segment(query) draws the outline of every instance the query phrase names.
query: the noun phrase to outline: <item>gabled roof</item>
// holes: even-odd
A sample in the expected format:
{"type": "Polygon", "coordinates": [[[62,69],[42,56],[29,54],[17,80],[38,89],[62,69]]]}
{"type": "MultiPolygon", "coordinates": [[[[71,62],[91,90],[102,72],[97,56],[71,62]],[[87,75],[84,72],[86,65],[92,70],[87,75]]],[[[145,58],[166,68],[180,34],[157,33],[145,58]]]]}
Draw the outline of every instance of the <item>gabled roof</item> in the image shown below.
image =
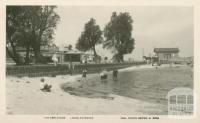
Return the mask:
{"type": "Polygon", "coordinates": [[[179,48],[154,48],[154,52],[157,53],[178,53],[179,52],[179,48]]]}
{"type": "Polygon", "coordinates": [[[72,50],[68,51],[64,51],[64,54],[83,54],[83,52],[76,50],[72,50]]]}

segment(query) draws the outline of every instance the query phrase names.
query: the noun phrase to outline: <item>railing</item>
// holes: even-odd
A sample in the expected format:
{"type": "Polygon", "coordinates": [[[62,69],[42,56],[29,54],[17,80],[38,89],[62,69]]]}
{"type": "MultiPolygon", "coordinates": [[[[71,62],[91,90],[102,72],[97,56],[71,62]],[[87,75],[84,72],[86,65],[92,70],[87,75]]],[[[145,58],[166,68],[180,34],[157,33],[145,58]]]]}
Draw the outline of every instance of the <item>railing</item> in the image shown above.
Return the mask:
{"type": "Polygon", "coordinates": [[[141,65],[146,63],[143,62],[136,62],[132,63],[112,63],[104,64],[75,64],[70,67],[72,68],[69,68],[69,65],[56,65],[58,66],[50,65],[38,65],[20,66],[6,66],[6,75],[9,76],[20,76],[18,77],[24,76],[28,76],[32,77],[39,76],[45,76],[60,75],[69,74],[74,73],[72,74],[77,74],[81,73],[82,69],[87,68],[87,69],[89,73],[93,73],[98,72],[104,69],[111,70],[115,67],[119,69],[128,67],[136,65],[141,65]]]}

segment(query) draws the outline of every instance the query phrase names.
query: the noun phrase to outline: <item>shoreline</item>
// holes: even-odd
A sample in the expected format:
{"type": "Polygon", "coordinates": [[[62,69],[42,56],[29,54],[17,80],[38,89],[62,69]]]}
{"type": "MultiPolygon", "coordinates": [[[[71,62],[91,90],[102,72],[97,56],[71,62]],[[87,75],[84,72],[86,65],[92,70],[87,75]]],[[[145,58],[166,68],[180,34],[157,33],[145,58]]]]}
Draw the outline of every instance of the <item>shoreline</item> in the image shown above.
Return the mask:
{"type": "MultiPolygon", "coordinates": [[[[57,114],[78,114],[76,115],[85,114],[89,115],[96,114],[96,115],[103,114],[132,114],[136,115],[141,114],[149,114],[148,111],[157,114],[163,114],[162,110],[156,108],[157,106],[162,107],[163,105],[151,103],[145,101],[117,95],[111,93],[109,96],[114,98],[113,100],[100,98],[91,98],[83,97],[72,95],[68,93],[61,89],[61,84],[66,84],[67,82],[71,86],[77,87],[80,83],[77,79],[81,78],[81,74],[71,76],[69,75],[58,75],[55,77],[20,77],[22,78],[7,76],[6,78],[7,82],[6,83],[6,99],[7,105],[6,109],[8,114],[46,114],[50,115],[57,114]],[[52,85],[52,92],[44,92],[40,91],[39,86],[40,82],[40,78],[44,78],[49,83],[52,85]],[[140,111],[144,106],[149,110],[140,111]],[[131,110],[130,107],[135,107],[131,110]]],[[[127,68],[121,69],[120,68],[119,72],[129,71],[143,69],[149,69],[154,68],[154,66],[144,65],[140,66],[135,66],[127,68]]],[[[97,74],[98,73],[91,73],[93,74],[88,74],[89,78],[97,74]]],[[[112,72],[110,70],[109,74],[112,72]]]]}

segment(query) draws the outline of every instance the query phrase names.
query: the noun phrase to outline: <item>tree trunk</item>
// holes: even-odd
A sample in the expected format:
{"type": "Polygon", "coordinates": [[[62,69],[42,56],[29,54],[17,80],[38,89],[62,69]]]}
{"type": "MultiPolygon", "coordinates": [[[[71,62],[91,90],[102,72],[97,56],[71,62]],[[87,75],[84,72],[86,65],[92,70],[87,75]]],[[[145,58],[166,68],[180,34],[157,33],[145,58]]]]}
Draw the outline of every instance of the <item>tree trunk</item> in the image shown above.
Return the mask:
{"type": "Polygon", "coordinates": [[[8,47],[6,47],[6,51],[8,54],[16,64],[17,65],[23,65],[24,64],[23,60],[20,60],[20,58],[19,54],[16,53],[16,50],[11,51],[10,51],[8,47]],[[13,52],[15,51],[15,53],[13,52]]]}
{"type": "Polygon", "coordinates": [[[119,53],[114,56],[116,60],[116,61],[120,63],[120,62],[124,62],[124,59],[123,54],[119,53]]]}
{"type": "Polygon", "coordinates": [[[13,53],[7,48],[9,47],[6,47],[6,51],[8,54],[16,64],[18,64],[18,60],[17,57],[15,57],[13,53]]]}
{"type": "Polygon", "coordinates": [[[40,48],[36,48],[34,51],[35,57],[35,62],[36,64],[45,63],[45,61],[42,56],[40,52],[40,48]]]}
{"type": "Polygon", "coordinates": [[[46,62],[43,56],[41,55],[40,50],[40,42],[41,38],[37,39],[37,37],[34,42],[35,42],[34,46],[33,47],[34,52],[35,62],[37,64],[41,64],[39,63],[45,64],[46,62]]]}
{"type": "Polygon", "coordinates": [[[93,49],[94,55],[94,60],[96,64],[97,61],[97,55],[96,50],[94,45],[93,49]]]}
{"type": "Polygon", "coordinates": [[[44,64],[48,63],[47,62],[43,56],[42,55],[40,51],[41,42],[42,38],[42,35],[44,31],[44,29],[41,29],[38,36],[36,38],[36,34],[35,36],[34,43],[35,41],[34,48],[35,62],[36,64],[40,64],[40,63],[44,64]]]}
{"type": "Polygon", "coordinates": [[[124,59],[123,54],[119,54],[119,58],[120,62],[124,62],[124,59]]]}
{"type": "Polygon", "coordinates": [[[7,46],[6,47],[6,51],[8,54],[16,64],[17,65],[23,65],[24,63],[22,59],[20,59],[20,56],[17,52],[14,44],[13,43],[12,38],[11,40],[11,36],[7,36],[7,39],[11,46],[11,52],[7,46]]]}
{"type": "Polygon", "coordinates": [[[28,65],[30,61],[30,45],[28,44],[27,43],[26,52],[25,64],[28,65]]]}

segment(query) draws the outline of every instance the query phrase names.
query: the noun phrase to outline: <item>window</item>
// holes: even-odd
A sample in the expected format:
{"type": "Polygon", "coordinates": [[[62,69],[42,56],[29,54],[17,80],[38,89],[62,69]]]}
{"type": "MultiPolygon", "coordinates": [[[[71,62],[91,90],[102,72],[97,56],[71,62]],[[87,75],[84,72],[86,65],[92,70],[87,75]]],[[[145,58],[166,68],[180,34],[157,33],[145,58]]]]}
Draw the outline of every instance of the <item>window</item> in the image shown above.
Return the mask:
{"type": "Polygon", "coordinates": [[[170,96],[170,104],[176,104],[176,96],[174,95],[175,96],[170,96]]]}
{"type": "Polygon", "coordinates": [[[177,103],[180,104],[186,104],[186,95],[178,95],[177,98],[177,103]]]}
{"type": "Polygon", "coordinates": [[[171,59],[171,54],[164,54],[164,59],[167,60],[171,59]]]}
{"type": "Polygon", "coordinates": [[[192,95],[188,95],[187,98],[187,104],[193,104],[193,96],[192,95]]]}

